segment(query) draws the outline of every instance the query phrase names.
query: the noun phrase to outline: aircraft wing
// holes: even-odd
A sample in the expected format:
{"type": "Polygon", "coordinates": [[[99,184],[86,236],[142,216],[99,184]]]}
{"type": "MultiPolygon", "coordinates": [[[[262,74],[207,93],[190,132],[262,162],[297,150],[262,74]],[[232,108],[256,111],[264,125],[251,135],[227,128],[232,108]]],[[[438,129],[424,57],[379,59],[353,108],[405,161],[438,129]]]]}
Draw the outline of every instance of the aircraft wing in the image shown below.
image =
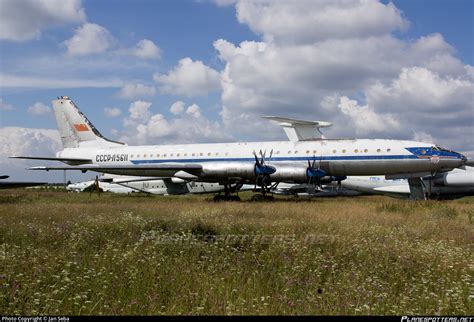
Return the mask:
{"type": "Polygon", "coordinates": [[[93,163],[91,159],[81,158],[68,158],[48,157],[40,157],[20,156],[11,156],[8,158],[23,159],[36,160],[57,161],[63,162],[67,164],[74,165],[89,164],[93,163]]]}
{"type": "Polygon", "coordinates": [[[129,165],[99,165],[95,164],[89,165],[54,167],[40,166],[27,168],[30,170],[41,170],[45,171],[64,170],[72,170],[85,172],[90,171],[112,173],[134,176],[170,177],[175,176],[185,179],[193,179],[198,177],[202,170],[202,165],[196,164],[187,164],[171,163],[169,164],[151,164],[129,165]]]}

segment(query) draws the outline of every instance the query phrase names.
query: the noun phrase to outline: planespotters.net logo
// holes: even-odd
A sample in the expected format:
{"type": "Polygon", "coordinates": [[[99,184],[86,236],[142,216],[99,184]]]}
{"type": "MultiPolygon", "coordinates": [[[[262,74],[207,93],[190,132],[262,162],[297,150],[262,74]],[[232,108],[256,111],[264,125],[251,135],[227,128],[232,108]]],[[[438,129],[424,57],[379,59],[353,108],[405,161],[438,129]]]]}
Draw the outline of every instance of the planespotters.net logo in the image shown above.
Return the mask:
{"type": "Polygon", "coordinates": [[[401,321],[402,322],[474,322],[474,317],[470,316],[452,317],[447,317],[431,316],[427,317],[413,316],[402,316],[401,321]]]}

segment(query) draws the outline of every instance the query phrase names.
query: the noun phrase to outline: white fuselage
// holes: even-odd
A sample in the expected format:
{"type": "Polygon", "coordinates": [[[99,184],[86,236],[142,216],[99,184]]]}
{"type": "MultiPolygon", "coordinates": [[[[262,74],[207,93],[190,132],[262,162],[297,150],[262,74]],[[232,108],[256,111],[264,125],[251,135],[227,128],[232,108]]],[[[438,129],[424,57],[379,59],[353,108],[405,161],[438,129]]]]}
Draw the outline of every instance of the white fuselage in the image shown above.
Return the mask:
{"type": "MultiPolygon", "coordinates": [[[[316,160],[316,166],[333,176],[362,175],[381,175],[420,172],[428,172],[454,168],[462,164],[461,155],[457,154],[437,156],[431,159],[430,155],[416,154],[406,148],[429,151],[433,144],[411,141],[372,139],[326,139],[322,140],[229,143],[143,146],[116,146],[108,148],[89,147],[85,144],[78,148],[67,148],[57,154],[57,157],[70,158],[90,158],[93,164],[99,166],[119,166],[175,164],[201,164],[203,168],[199,181],[217,182],[224,178],[252,178],[254,174],[254,152],[266,151],[266,163],[275,167],[277,171],[271,175],[272,181],[291,182],[306,182],[303,177],[299,181],[299,175],[308,165],[308,161],[316,160]]],[[[159,169],[111,169],[103,172],[126,175],[145,176],[165,176],[172,177],[175,171],[159,169]]]]}
{"type": "MultiPolygon", "coordinates": [[[[98,183],[101,190],[105,192],[109,192],[121,194],[126,194],[138,192],[143,192],[151,194],[162,195],[200,194],[220,192],[224,191],[224,186],[217,183],[199,182],[185,182],[175,183],[170,180],[146,180],[142,181],[139,181],[120,183],[98,181],[98,183]]],[[[79,192],[87,191],[95,184],[95,180],[81,182],[69,184],[66,188],[68,191],[79,192]]]]}

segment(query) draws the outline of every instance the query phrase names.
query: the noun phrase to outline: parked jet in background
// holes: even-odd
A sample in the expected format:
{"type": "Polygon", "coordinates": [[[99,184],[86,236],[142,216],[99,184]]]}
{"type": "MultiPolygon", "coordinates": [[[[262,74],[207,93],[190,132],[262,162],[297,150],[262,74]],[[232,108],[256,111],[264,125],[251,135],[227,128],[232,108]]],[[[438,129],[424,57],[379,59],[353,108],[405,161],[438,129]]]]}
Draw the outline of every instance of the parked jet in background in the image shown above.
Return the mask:
{"type": "MultiPolygon", "coordinates": [[[[141,192],[150,194],[165,195],[200,194],[209,193],[217,193],[225,191],[225,186],[215,183],[186,181],[178,178],[166,178],[162,179],[158,178],[139,177],[104,175],[97,180],[93,180],[69,184],[66,189],[69,191],[82,192],[96,189],[96,184],[103,192],[122,193],[129,194],[127,193],[141,192]]],[[[238,190],[248,190],[253,187],[247,185],[246,187],[242,187],[238,190]]],[[[232,187],[236,189],[239,187],[232,187]]]]}
{"type": "Polygon", "coordinates": [[[391,178],[410,178],[410,185],[422,190],[422,184],[419,178],[437,171],[446,171],[467,164],[467,158],[461,154],[429,143],[399,140],[357,139],[325,139],[310,133],[309,128],[317,129],[332,125],[326,122],[312,122],[273,117],[268,118],[279,122],[289,136],[290,141],[258,142],[140,146],[128,146],[122,143],[106,139],[66,95],[52,102],[64,148],[54,157],[17,157],[19,158],[62,161],[71,167],[34,167],[35,170],[68,170],[93,171],[114,174],[154,177],[178,178],[189,181],[218,182],[226,186],[226,196],[231,192],[230,185],[250,183],[260,187],[263,195],[269,190],[271,182],[312,183],[317,184],[320,179],[329,176],[368,175],[386,175],[391,178]]]}
{"type": "Polygon", "coordinates": [[[353,196],[357,196],[362,194],[360,192],[343,188],[338,185],[331,185],[327,184],[319,187],[309,184],[296,184],[280,183],[279,185],[271,190],[272,193],[278,195],[291,195],[299,197],[305,197],[309,198],[316,197],[332,197],[353,196]]]}
{"type": "MultiPolygon", "coordinates": [[[[425,177],[423,179],[424,190],[426,194],[426,199],[454,199],[474,195],[474,168],[465,166],[465,169],[455,169],[449,172],[440,173],[433,176],[425,177]]],[[[363,193],[372,194],[378,194],[401,198],[411,198],[411,192],[407,179],[388,180],[381,176],[350,176],[341,183],[342,187],[363,193]]]]}

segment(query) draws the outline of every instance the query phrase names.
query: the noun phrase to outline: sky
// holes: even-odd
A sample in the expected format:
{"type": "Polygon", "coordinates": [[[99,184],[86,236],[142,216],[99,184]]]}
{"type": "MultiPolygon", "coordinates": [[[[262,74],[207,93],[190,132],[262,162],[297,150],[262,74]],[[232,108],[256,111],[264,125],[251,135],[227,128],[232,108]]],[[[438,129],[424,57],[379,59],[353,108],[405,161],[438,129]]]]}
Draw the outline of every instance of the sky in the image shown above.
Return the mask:
{"type": "MultiPolygon", "coordinates": [[[[324,132],[327,137],[387,138],[416,140],[435,143],[474,156],[474,44],[474,2],[466,0],[434,0],[362,1],[336,0],[258,1],[230,0],[202,1],[102,0],[0,0],[0,172],[19,180],[62,181],[62,175],[27,171],[24,167],[46,163],[7,159],[9,155],[51,156],[62,148],[50,102],[58,96],[68,95],[106,137],[131,144],[160,144],[210,142],[287,140],[279,126],[260,118],[266,114],[332,122],[334,126],[324,132]]],[[[71,175],[74,180],[89,178],[91,174],[71,175]]]]}

